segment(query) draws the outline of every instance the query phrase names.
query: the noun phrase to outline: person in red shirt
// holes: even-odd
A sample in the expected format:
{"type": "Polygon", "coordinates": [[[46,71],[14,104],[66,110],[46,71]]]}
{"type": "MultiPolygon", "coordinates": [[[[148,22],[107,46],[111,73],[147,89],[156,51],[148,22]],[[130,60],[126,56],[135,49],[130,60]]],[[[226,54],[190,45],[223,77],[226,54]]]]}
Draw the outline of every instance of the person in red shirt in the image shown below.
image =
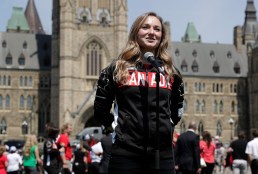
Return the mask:
{"type": "Polygon", "coordinates": [[[212,142],[212,138],[210,133],[208,131],[204,131],[202,135],[203,139],[201,140],[199,144],[200,144],[200,157],[203,158],[206,163],[206,167],[202,168],[201,174],[212,174],[214,169],[215,163],[215,151],[216,147],[214,143],[212,142]]]}
{"type": "Polygon", "coordinates": [[[70,141],[69,137],[72,131],[72,125],[69,123],[67,123],[62,126],[61,131],[62,132],[57,141],[57,144],[60,149],[60,153],[63,164],[63,173],[66,174],[71,174],[71,160],[73,156],[72,149],[71,144],[70,146],[70,141]]]}
{"type": "Polygon", "coordinates": [[[0,147],[0,174],[6,174],[6,172],[7,174],[6,169],[8,165],[8,161],[7,156],[3,153],[5,152],[5,148],[2,144],[0,147]]]}

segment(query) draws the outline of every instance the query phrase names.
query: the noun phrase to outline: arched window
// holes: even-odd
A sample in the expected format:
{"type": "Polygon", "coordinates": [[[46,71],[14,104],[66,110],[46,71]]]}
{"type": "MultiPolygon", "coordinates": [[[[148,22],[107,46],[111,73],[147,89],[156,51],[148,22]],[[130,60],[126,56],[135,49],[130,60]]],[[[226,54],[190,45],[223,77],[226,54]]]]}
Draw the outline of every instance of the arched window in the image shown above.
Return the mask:
{"type": "Polygon", "coordinates": [[[206,101],[202,100],[201,107],[201,112],[204,113],[205,113],[205,102],[206,101]]]}
{"type": "Polygon", "coordinates": [[[7,93],[5,101],[5,107],[6,109],[10,109],[11,104],[11,100],[9,95],[7,93]]]}
{"type": "Polygon", "coordinates": [[[213,50],[211,50],[210,53],[210,58],[214,58],[215,56],[215,54],[213,50]]]}
{"type": "Polygon", "coordinates": [[[32,99],[30,95],[28,95],[27,100],[27,108],[28,110],[32,108],[32,99]]]}
{"type": "Polygon", "coordinates": [[[216,127],[216,134],[217,136],[221,136],[222,134],[222,126],[220,122],[221,121],[218,121],[216,127]]]}
{"type": "Polygon", "coordinates": [[[3,118],[0,122],[0,134],[6,134],[7,132],[7,126],[5,118],[3,118]]]}
{"type": "Polygon", "coordinates": [[[200,123],[198,125],[198,134],[201,135],[202,135],[204,130],[204,126],[201,120],[200,123]]]}
{"type": "Polygon", "coordinates": [[[180,53],[179,49],[176,49],[175,54],[177,57],[181,54],[180,53]]]}
{"type": "Polygon", "coordinates": [[[197,51],[195,50],[194,49],[192,53],[193,57],[197,57],[197,51]]]}
{"type": "Polygon", "coordinates": [[[24,86],[28,87],[26,86],[28,86],[27,83],[28,85],[28,80],[27,76],[25,76],[24,81],[24,86]]]}
{"type": "Polygon", "coordinates": [[[219,112],[222,113],[223,113],[223,101],[221,99],[219,106],[219,112]]]}
{"type": "Polygon", "coordinates": [[[2,42],[2,48],[6,48],[7,44],[5,40],[3,41],[2,42]]]}
{"type": "Polygon", "coordinates": [[[220,91],[222,94],[223,90],[223,84],[220,84],[220,91]]]}
{"type": "Polygon", "coordinates": [[[234,66],[234,71],[236,74],[240,74],[241,71],[240,66],[238,62],[236,62],[234,66]]]}
{"type": "Polygon", "coordinates": [[[213,69],[214,73],[219,73],[220,71],[220,67],[217,61],[215,61],[213,65],[213,69]]]}
{"type": "Polygon", "coordinates": [[[232,57],[232,53],[229,51],[228,50],[227,57],[227,58],[231,59],[232,57]]]}
{"type": "Polygon", "coordinates": [[[231,103],[231,112],[234,113],[235,111],[235,102],[233,100],[231,103]]]}
{"type": "Polygon", "coordinates": [[[233,84],[230,84],[230,92],[233,93],[233,84]]]}
{"type": "Polygon", "coordinates": [[[198,83],[196,82],[194,83],[195,87],[194,90],[195,88],[195,92],[198,92],[198,83]]]}
{"type": "Polygon", "coordinates": [[[200,81],[198,84],[198,91],[201,92],[202,90],[202,85],[200,81]]]}
{"type": "Polygon", "coordinates": [[[7,82],[6,76],[4,74],[3,79],[3,85],[6,86],[7,82]]]}
{"type": "Polygon", "coordinates": [[[24,110],[24,96],[22,94],[20,97],[20,110],[24,110]]]}
{"type": "Polygon", "coordinates": [[[6,65],[12,65],[13,63],[13,59],[11,54],[9,52],[7,56],[6,55],[6,59],[5,62],[6,60],[6,65]]]}
{"type": "Polygon", "coordinates": [[[20,86],[21,86],[25,85],[23,83],[24,79],[23,81],[23,76],[20,76],[20,86]]]}
{"type": "Polygon", "coordinates": [[[194,72],[198,72],[198,64],[196,60],[194,60],[192,66],[192,71],[194,72]]]}
{"type": "Polygon", "coordinates": [[[27,42],[25,40],[23,44],[23,49],[27,49],[27,42]]]}
{"type": "Polygon", "coordinates": [[[31,76],[29,77],[28,86],[32,87],[32,77],[31,76]]]}
{"type": "Polygon", "coordinates": [[[18,62],[19,66],[24,66],[25,64],[25,58],[23,54],[22,53],[18,59],[18,62]]]}
{"type": "Polygon", "coordinates": [[[0,97],[0,109],[3,109],[3,98],[1,94],[0,97]]]}
{"type": "Polygon", "coordinates": [[[86,75],[93,76],[98,76],[102,68],[102,64],[103,50],[102,46],[96,41],[92,41],[92,42],[88,44],[87,48],[86,63],[86,75]]]}
{"type": "Polygon", "coordinates": [[[7,85],[10,86],[11,86],[11,76],[8,76],[7,81],[7,85]]]}
{"type": "Polygon", "coordinates": [[[214,82],[212,85],[212,92],[216,92],[216,84],[214,82]]]}
{"type": "Polygon", "coordinates": [[[184,60],[183,60],[181,65],[181,69],[183,72],[187,72],[188,70],[187,62],[184,60]]]}
{"type": "Polygon", "coordinates": [[[195,109],[196,107],[195,111],[198,112],[199,112],[200,104],[199,100],[197,98],[195,105],[195,109]]]}
{"type": "Polygon", "coordinates": [[[217,110],[218,105],[216,100],[214,100],[213,105],[213,112],[215,113],[219,112],[217,110]]]}

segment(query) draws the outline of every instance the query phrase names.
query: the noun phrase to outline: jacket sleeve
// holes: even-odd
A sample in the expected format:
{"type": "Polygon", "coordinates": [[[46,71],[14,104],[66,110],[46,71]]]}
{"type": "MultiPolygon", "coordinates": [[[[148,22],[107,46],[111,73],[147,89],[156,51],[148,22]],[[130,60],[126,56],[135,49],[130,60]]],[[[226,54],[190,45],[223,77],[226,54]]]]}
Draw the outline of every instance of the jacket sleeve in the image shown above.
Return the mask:
{"type": "Polygon", "coordinates": [[[172,86],[172,92],[170,100],[171,119],[172,119],[174,125],[178,125],[177,124],[181,119],[183,114],[183,110],[184,92],[184,87],[183,80],[180,74],[178,75],[175,74],[173,78],[174,78],[174,80],[172,86]]]}
{"type": "Polygon", "coordinates": [[[111,65],[102,70],[97,83],[97,87],[95,99],[94,104],[94,117],[106,128],[111,127],[112,122],[114,121],[114,117],[113,114],[110,113],[115,96],[115,92],[114,94],[115,89],[114,87],[115,85],[113,79],[113,74],[114,66],[111,65]]]}

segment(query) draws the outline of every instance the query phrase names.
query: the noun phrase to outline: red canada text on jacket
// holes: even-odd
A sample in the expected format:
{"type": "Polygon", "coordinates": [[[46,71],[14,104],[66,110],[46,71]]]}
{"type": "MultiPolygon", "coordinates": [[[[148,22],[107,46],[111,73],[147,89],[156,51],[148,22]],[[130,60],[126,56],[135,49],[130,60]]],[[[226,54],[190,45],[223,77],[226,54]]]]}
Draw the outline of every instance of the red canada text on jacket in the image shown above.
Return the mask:
{"type": "MultiPolygon", "coordinates": [[[[128,84],[127,82],[126,86],[140,86],[154,88],[157,86],[156,77],[156,72],[144,72],[134,71],[130,71],[129,73],[128,80],[128,84]]],[[[161,74],[160,73],[160,78],[159,87],[162,88],[166,88],[170,90],[171,90],[171,85],[173,82],[173,78],[168,84],[167,81],[166,76],[164,76],[161,74]]]]}

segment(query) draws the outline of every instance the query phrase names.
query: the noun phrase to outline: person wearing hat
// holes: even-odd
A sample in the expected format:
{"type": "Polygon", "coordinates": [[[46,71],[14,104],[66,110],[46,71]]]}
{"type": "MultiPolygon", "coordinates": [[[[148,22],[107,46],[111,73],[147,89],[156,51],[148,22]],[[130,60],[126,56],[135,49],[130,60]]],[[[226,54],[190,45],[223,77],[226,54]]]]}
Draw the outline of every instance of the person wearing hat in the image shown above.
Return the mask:
{"type": "Polygon", "coordinates": [[[6,174],[6,168],[8,165],[8,160],[6,155],[4,154],[5,150],[5,146],[4,145],[0,145],[0,174],[6,174]]]}
{"type": "Polygon", "coordinates": [[[20,169],[20,167],[22,164],[22,160],[21,156],[17,153],[16,152],[17,150],[15,146],[11,146],[9,152],[9,154],[7,156],[8,161],[7,172],[9,174],[18,174],[20,169]]]}

